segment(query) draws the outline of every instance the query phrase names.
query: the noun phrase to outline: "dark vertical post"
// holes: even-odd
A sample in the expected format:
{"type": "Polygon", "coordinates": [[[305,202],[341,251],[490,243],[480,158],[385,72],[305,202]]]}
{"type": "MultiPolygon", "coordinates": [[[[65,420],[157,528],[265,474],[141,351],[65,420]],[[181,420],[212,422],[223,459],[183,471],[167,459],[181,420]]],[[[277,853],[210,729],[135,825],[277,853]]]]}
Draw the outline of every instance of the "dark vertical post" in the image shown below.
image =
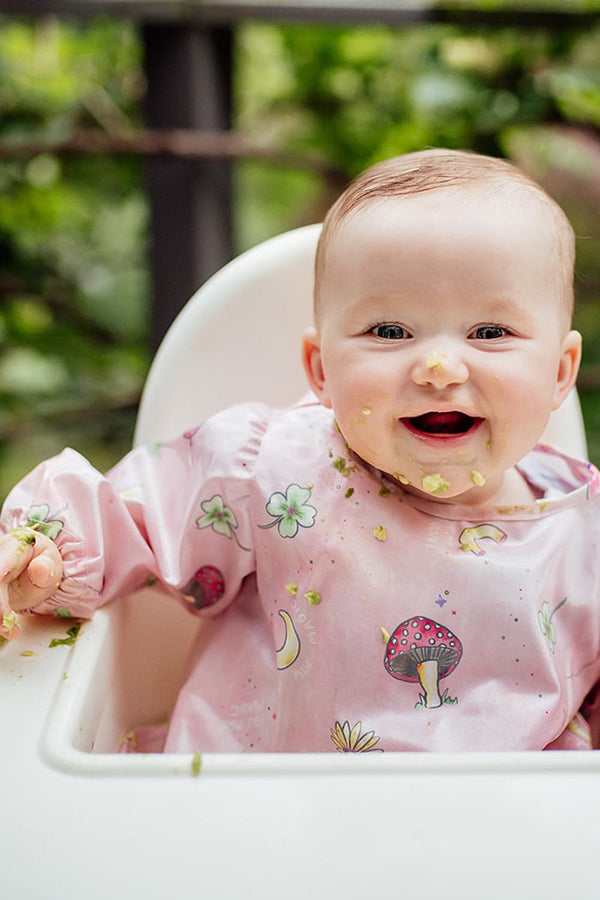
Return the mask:
{"type": "MultiPolygon", "coordinates": [[[[185,160],[158,158],[149,162],[147,169],[148,189],[151,211],[151,266],[153,285],[152,318],[150,339],[154,350],[174,317],[193,292],[232,256],[232,183],[231,162],[223,160],[185,160]]],[[[227,130],[231,123],[232,30],[225,27],[153,24],[143,27],[146,75],[148,83],[145,113],[148,128],[193,128],[211,130],[227,130]]]]}

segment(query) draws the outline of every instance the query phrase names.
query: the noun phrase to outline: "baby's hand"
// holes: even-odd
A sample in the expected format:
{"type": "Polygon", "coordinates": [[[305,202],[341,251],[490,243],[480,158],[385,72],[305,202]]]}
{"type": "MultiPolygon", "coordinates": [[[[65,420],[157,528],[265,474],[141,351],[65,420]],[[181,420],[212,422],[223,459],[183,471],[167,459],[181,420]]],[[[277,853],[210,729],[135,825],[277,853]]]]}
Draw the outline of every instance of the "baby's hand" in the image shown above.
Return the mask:
{"type": "Polygon", "coordinates": [[[63,568],[61,556],[56,546],[50,539],[28,527],[23,527],[8,533],[0,538],[0,636],[10,640],[16,637],[19,631],[14,612],[34,607],[54,594],[61,581],[63,568]]]}

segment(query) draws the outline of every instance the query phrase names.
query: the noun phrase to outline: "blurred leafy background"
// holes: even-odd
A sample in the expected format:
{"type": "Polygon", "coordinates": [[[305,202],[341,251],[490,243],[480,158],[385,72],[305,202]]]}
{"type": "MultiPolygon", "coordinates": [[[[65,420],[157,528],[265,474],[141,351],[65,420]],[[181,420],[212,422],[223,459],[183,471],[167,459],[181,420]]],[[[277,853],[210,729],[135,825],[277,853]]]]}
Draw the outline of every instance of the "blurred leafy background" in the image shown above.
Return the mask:
{"type": "MultiPolygon", "coordinates": [[[[127,135],[140,125],[145,86],[140,38],[133,23],[103,19],[80,24],[52,19],[30,21],[0,18],[0,496],[37,461],[69,444],[84,453],[101,469],[109,468],[130,446],[136,406],[148,364],[149,271],[147,262],[148,224],[143,162],[133,157],[57,153],[52,146],[82,128],[99,128],[111,135],[127,135]],[[11,151],[21,142],[45,145],[38,153],[18,156],[11,151]]],[[[600,29],[484,30],[455,24],[385,27],[279,26],[251,21],[237,28],[235,50],[235,128],[269,147],[306,155],[307,163],[292,169],[249,158],[236,164],[236,250],[242,250],[286,228],[321,219],[329,203],[351,176],[379,158],[428,146],[461,147],[511,158],[541,181],[566,209],[578,234],[576,326],[584,332],[586,347],[580,386],[592,460],[600,462],[600,139],[600,29]]]]}

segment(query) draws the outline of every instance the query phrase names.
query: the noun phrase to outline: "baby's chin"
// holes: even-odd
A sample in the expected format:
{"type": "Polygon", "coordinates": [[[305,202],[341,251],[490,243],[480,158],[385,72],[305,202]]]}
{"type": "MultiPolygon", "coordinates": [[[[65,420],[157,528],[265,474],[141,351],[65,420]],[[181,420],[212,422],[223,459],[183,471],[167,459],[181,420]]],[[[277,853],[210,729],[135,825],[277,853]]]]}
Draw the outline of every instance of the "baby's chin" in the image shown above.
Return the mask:
{"type": "Polygon", "coordinates": [[[409,492],[444,503],[469,504],[475,505],[485,503],[502,489],[503,475],[486,471],[479,467],[478,454],[473,454],[472,459],[458,462],[441,462],[430,461],[421,463],[407,456],[404,460],[405,465],[397,470],[396,465],[403,465],[399,456],[396,460],[382,458],[369,447],[354,447],[352,453],[370,468],[381,471],[409,492]]]}
{"type": "Polygon", "coordinates": [[[465,503],[476,504],[484,502],[495,492],[495,485],[488,482],[486,475],[478,469],[457,467],[441,467],[437,470],[434,466],[426,469],[420,469],[418,473],[406,474],[402,472],[389,473],[405,490],[437,501],[449,503],[465,503]]]}

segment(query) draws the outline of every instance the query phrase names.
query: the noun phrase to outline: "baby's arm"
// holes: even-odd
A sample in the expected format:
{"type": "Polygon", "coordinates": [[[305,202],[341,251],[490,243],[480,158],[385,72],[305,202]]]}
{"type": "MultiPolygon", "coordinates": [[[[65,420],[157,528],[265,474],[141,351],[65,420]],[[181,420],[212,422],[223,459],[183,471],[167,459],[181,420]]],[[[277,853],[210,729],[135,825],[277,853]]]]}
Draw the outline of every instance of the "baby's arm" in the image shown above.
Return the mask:
{"type": "Polygon", "coordinates": [[[267,410],[249,405],[219,414],[200,428],[166,443],[136,449],[104,476],[75,451],[67,450],[37,467],[9,492],[0,515],[0,576],[0,636],[15,637],[15,612],[88,618],[103,604],[151,583],[159,582],[166,593],[199,615],[219,615],[236,596],[243,579],[254,570],[249,484],[266,426],[267,410]],[[204,608],[187,588],[204,565],[217,570],[225,586],[222,595],[204,608]],[[226,519],[220,523],[218,506],[226,519]]]}
{"type": "Polygon", "coordinates": [[[33,528],[23,527],[10,532],[0,537],[0,637],[14,639],[19,633],[15,612],[33,607],[47,599],[55,592],[61,581],[63,566],[60,554],[54,543],[46,536],[37,532],[33,528]]]}

